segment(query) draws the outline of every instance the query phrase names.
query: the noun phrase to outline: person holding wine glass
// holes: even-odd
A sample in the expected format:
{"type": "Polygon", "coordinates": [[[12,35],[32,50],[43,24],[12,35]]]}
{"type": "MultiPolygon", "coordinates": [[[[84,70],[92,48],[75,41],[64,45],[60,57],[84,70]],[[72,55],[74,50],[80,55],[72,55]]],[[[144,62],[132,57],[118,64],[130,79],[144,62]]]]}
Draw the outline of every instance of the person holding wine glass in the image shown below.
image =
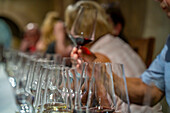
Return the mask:
{"type": "Polygon", "coordinates": [[[92,52],[105,54],[110,59],[112,63],[121,63],[125,65],[125,72],[127,76],[137,76],[141,74],[145,69],[145,65],[142,61],[141,59],[131,47],[119,38],[118,37],[114,37],[112,34],[113,27],[108,21],[109,16],[105,13],[105,11],[97,2],[91,1],[80,1],[73,5],[69,5],[66,9],[65,14],[65,20],[66,28],[71,32],[69,33],[77,36],[77,32],[80,38],[82,32],[83,37],[88,37],[90,33],[94,35],[90,35],[91,41],[92,39],[91,43],[86,43],[85,47],[89,48],[92,52]],[[92,21],[96,18],[91,16],[93,16],[90,11],[86,10],[85,14],[83,16],[83,13],[79,14],[80,12],[80,6],[86,6],[95,7],[97,11],[97,16],[95,21],[92,21]],[[81,23],[79,24],[75,26],[75,23],[81,23]],[[76,18],[81,18],[79,19],[76,18]]]}
{"type": "MultiPolygon", "coordinates": [[[[65,22],[67,27],[73,34],[79,32],[83,31],[83,35],[90,34],[95,34],[94,39],[91,43],[85,45],[85,46],[81,47],[87,54],[92,53],[97,54],[95,55],[100,56],[100,54],[104,54],[105,56],[109,58],[112,63],[119,63],[124,64],[125,69],[125,73],[127,77],[138,77],[144,72],[145,68],[145,66],[141,59],[130,46],[118,37],[113,36],[112,33],[114,28],[113,27],[108,21],[109,17],[105,12],[103,8],[97,3],[93,1],[80,1],[76,3],[76,4],[68,6],[65,13],[65,22]],[[86,12],[85,11],[86,15],[82,15],[84,14],[80,12],[82,10],[78,9],[82,6],[86,6],[87,5],[91,7],[93,7],[92,6],[96,8],[97,12],[96,22],[95,22],[90,19],[93,18],[91,14],[86,12]],[[94,26],[94,22],[96,25],[95,29],[93,32],[91,28],[94,26]],[[86,47],[92,51],[92,52],[87,51],[87,49],[83,49],[86,47]],[[75,23],[78,23],[81,19],[81,23],[76,25],[75,27],[75,23]],[[76,29],[77,25],[80,28],[76,29]],[[84,23],[83,25],[81,24],[84,23]]],[[[131,106],[132,111],[138,109],[137,111],[140,112],[140,111],[157,112],[161,108],[159,104],[153,108],[148,107],[136,106],[135,105],[131,106]]]]}
{"type": "MultiPolygon", "coordinates": [[[[148,69],[142,74],[140,78],[136,78],[132,77],[126,78],[127,82],[127,86],[129,94],[130,102],[133,103],[140,105],[144,105],[153,106],[159,102],[160,102],[163,97],[166,96],[166,100],[168,104],[169,107],[170,105],[170,89],[169,85],[170,75],[169,77],[170,71],[170,46],[170,36],[169,36],[165,45],[161,52],[152,63],[148,69]],[[149,103],[143,103],[143,100],[146,99],[146,101],[149,101],[149,103]],[[145,98],[145,95],[147,95],[147,98],[145,98]]],[[[110,61],[109,60],[107,57],[100,54],[100,56],[94,56],[94,54],[88,54],[82,49],[73,48],[71,55],[71,57],[75,58],[79,58],[80,57],[86,61],[90,62],[95,61],[104,61],[100,59],[102,58],[100,57],[104,58],[104,56],[106,61],[110,61]]],[[[156,0],[159,1],[161,6],[165,12],[166,12],[168,17],[170,17],[170,0],[156,0]]],[[[117,88],[116,93],[120,92],[124,93],[125,91],[122,89],[120,89],[120,84],[121,79],[114,74],[114,79],[113,77],[114,82],[114,86],[117,88]]]]}

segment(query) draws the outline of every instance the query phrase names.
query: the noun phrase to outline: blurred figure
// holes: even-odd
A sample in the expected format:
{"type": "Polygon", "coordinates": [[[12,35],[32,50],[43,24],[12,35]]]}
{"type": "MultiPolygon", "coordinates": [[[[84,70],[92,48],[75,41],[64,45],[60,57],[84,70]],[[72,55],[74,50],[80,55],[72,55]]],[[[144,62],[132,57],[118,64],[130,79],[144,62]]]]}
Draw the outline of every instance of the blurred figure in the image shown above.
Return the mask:
{"type": "Polygon", "coordinates": [[[25,28],[25,30],[24,34],[23,39],[20,46],[20,50],[26,52],[31,52],[31,53],[36,51],[36,45],[40,37],[40,31],[38,25],[35,23],[28,23],[25,28]]]}
{"type": "Polygon", "coordinates": [[[54,26],[54,31],[55,41],[52,42],[48,47],[46,53],[55,53],[59,54],[63,57],[69,57],[72,49],[73,47],[71,40],[70,40],[65,32],[64,32],[66,28],[65,29],[64,22],[62,21],[58,21],[54,26]]]}
{"type": "MultiPolygon", "coordinates": [[[[125,72],[127,76],[137,76],[141,74],[145,69],[145,65],[142,61],[141,59],[136,53],[129,45],[119,38],[112,35],[113,30],[113,26],[107,21],[109,17],[105,12],[105,10],[97,3],[93,1],[80,1],[73,5],[69,5],[66,10],[65,15],[65,21],[67,29],[70,30],[79,8],[82,5],[91,5],[95,7],[98,11],[96,23],[96,27],[95,40],[91,43],[88,45],[85,46],[89,48],[90,48],[91,51],[96,53],[96,52],[104,54],[113,62],[111,63],[119,63],[124,64],[125,68],[125,72]]],[[[88,33],[90,28],[89,28],[92,23],[90,23],[91,21],[89,20],[88,13],[87,14],[87,18],[85,17],[83,21],[86,23],[83,27],[78,30],[82,31],[85,30],[87,31],[83,33],[85,34],[90,34],[88,33]]]]}
{"type": "MultiPolygon", "coordinates": [[[[114,25],[114,30],[112,31],[113,35],[118,37],[122,39],[125,42],[129,44],[128,40],[127,39],[124,35],[123,32],[125,25],[125,21],[124,17],[120,8],[120,3],[117,1],[114,2],[105,4],[102,4],[102,5],[106,11],[106,12],[110,17],[109,22],[112,23],[113,27],[114,25]]],[[[131,107],[131,112],[136,113],[147,112],[145,111],[150,112],[157,112],[160,107],[160,105],[158,105],[153,108],[143,106],[139,106],[131,104],[133,105],[129,106],[131,107]]]]}
{"type": "MultiPolygon", "coordinates": [[[[153,106],[160,102],[165,96],[168,106],[164,106],[165,108],[170,110],[170,75],[170,35],[169,35],[165,44],[159,55],[156,57],[150,66],[139,78],[131,77],[127,77],[126,79],[127,83],[127,87],[129,95],[130,102],[133,103],[140,105],[153,106]]],[[[102,61],[103,59],[101,60],[101,56],[102,58],[105,57],[102,55],[98,56],[94,56],[94,54],[87,54],[81,50],[76,48],[73,48],[71,55],[74,59],[75,58],[79,59],[80,57],[86,61],[98,61],[98,62],[102,61]]],[[[120,81],[122,81],[122,79],[118,77],[115,73],[113,73],[114,77],[113,76],[114,84],[114,88],[115,86],[117,90],[115,90],[118,95],[122,97],[123,96],[118,94],[120,93],[118,92],[122,92],[124,93],[123,95],[125,95],[125,89],[123,89],[119,86],[121,86],[120,81]]],[[[170,0],[155,0],[161,3],[159,4],[166,13],[169,19],[170,17],[170,0]]],[[[152,112],[144,111],[147,113],[156,113],[159,111],[154,111],[152,112]]],[[[105,58],[105,60],[108,60],[108,58],[105,58]]],[[[162,108],[158,109],[161,110],[162,108]]]]}
{"type": "Polygon", "coordinates": [[[117,1],[114,2],[105,4],[102,4],[102,5],[106,11],[106,13],[110,16],[109,21],[114,27],[114,30],[112,32],[114,36],[117,36],[127,43],[128,43],[128,41],[126,37],[124,36],[123,32],[125,25],[125,21],[124,17],[120,8],[120,3],[117,1]]]}
{"type": "Polygon", "coordinates": [[[73,45],[70,39],[69,39],[67,34],[65,33],[64,32],[66,28],[65,27],[64,23],[63,22],[59,22],[57,23],[56,23],[54,28],[54,32],[56,39],[55,52],[59,54],[63,57],[69,57],[72,49],[73,47],[73,45]]]}
{"type": "MultiPolygon", "coordinates": [[[[127,77],[138,77],[143,73],[146,68],[144,63],[135,51],[126,43],[120,38],[117,35],[119,34],[115,34],[115,36],[113,36],[114,32],[113,24],[111,25],[109,21],[108,23],[109,15],[106,14],[104,9],[98,4],[96,2],[90,1],[80,1],[73,5],[69,5],[66,10],[65,21],[66,19],[66,25],[69,30],[70,30],[76,15],[80,6],[82,5],[89,6],[91,5],[95,7],[98,11],[98,13],[96,23],[96,29],[95,40],[90,44],[85,46],[88,47],[97,57],[98,53],[106,55],[111,61],[113,63],[119,63],[124,65],[125,69],[125,73],[127,77]]],[[[160,108],[159,104],[157,109],[153,111],[151,107],[144,108],[146,107],[137,106],[131,111],[140,112],[145,111],[150,112],[158,112],[160,108]],[[136,109],[137,107],[137,111],[136,109]]],[[[87,12],[87,19],[87,21],[85,17],[84,22],[85,23],[86,23],[80,30],[81,32],[81,29],[85,29],[88,31],[83,33],[88,35],[89,25],[93,24],[88,20],[89,19],[90,19],[87,12]]],[[[120,30],[119,33],[121,32],[120,30]]]]}
{"type": "Polygon", "coordinates": [[[60,19],[58,13],[56,12],[48,12],[43,24],[42,29],[42,34],[41,39],[37,45],[37,47],[38,51],[42,51],[46,53],[54,54],[55,53],[59,54],[63,57],[69,57],[73,46],[72,47],[72,43],[68,37],[66,33],[62,32],[61,31],[65,30],[65,26],[63,20],[60,19]]]}
{"type": "Polygon", "coordinates": [[[47,49],[48,45],[54,41],[55,41],[55,37],[53,31],[54,31],[54,27],[55,23],[61,20],[59,17],[59,14],[57,12],[53,11],[47,13],[42,25],[41,30],[41,37],[36,46],[36,50],[40,52],[45,52],[47,49]]]}
{"type": "Polygon", "coordinates": [[[10,28],[6,22],[4,20],[0,19],[0,46],[2,46],[4,48],[9,48],[11,46],[12,34],[10,28]]]}

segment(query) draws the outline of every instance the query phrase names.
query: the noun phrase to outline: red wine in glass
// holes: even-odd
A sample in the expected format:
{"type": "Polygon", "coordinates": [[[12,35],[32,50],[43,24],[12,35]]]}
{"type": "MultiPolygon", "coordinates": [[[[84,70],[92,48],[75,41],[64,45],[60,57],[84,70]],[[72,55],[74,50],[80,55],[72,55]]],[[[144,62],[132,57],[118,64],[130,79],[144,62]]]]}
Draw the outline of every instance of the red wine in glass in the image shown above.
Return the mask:
{"type": "Polygon", "coordinates": [[[81,6],[78,11],[72,26],[71,29],[70,33],[68,34],[70,39],[71,39],[73,43],[76,47],[83,46],[93,41],[94,41],[95,37],[96,26],[97,16],[97,9],[94,7],[85,6],[81,6]],[[91,24],[89,24],[85,25],[84,23],[86,20],[86,18],[88,18],[91,20],[91,24]],[[90,16],[92,18],[89,18],[90,16]]]}
{"type": "Polygon", "coordinates": [[[76,42],[78,46],[83,46],[93,41],[87,38],[75,38],[75,42],[76,42]]]}
{"type": "Polygon", "coordinates": [[[68,34],[68,36],[72,41],[74,45],[74,46],[79,47],[79,46],[83,46],[93,41],[94,40],[92,40],[88,38],[83,38],[79,36],[77,37],[76,35],[76,38],[74,37],[70,34],[68,34]]]}

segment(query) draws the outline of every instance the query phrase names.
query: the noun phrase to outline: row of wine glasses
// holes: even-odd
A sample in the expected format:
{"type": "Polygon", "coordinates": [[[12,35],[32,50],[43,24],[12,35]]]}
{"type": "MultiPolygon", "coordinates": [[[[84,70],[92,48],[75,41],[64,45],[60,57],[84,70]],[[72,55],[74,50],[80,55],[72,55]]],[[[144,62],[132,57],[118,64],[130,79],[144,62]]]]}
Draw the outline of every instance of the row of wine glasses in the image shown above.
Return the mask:
{"type": "Polygon", "coordinates": [[[125,83],[126,85],[126,82],[123,71],[123,68],[121,64],[101,63],[89,63],[85,62],[80,65],[77,68],[75,64],[78,63],[72,59],[69,58],[70,62],[66,65],[66,64],[58,66],[54,65],[48,66],[42,66],[42,72],[38,86],[38,89],[35,97],[35,101],[34,108],[35,106],[37,112],[46,112],[44,113],[53,112],[61,112],[88,113],[94,113],[98,112],[103,113],[126,112],[130,112],[129,105],[128,93],[126,92],[127,105],[123,105],[126,104],[116,96],[115,92],[112,72],[122,77],[123,82],[122,83],[122,89],[127,89],[125,83]]]}
{"type": "Polygon", "coordinates": [[[18,107],[18,111],[15,112],[32,112],[33,110],[32,105],[31,107],[31,103],[32,99],[31,96],[24,92],[24,86],[26,82],[27,76],[26,78],[27,70],[27,65],[29,61],[26,52],[25,54],[16,50],[12,49],[11,49],[4,51],[4,55],[6,60],[6,70],[9,77],[9,81],[14,89],[14,94],[16,98],[16,103],[18,107]]]}
{"type": "Polygon", "coordinates": [[[15,83],[14,92],[16,98],[16,102],[19,108],[18,112],[33,113],[39,113],[66,112],[83,113],[87,112],[94,113],[98,112],[103,113],[109,113],[128,112],[130,111],[129,106],[129,102],[127,90],[126,85],[126,81],[124,73],[122,64],[100,63],[94,63],[96,62],[91,63],[83,62],[81,64],[77,65],[78,64],[77,60],[67,57],[61,58],[61,55],[43,55],[29,54],[21,52],[11,50],[12,53],[9,53],[15,58],[9,58],[7,65],[9,72],[9,78],[13,77],[14,81],[10,81],[11,85],[15,83]],[[113,78],[113,74],[115,74],[122,78],[122,89],[126,89],[126,97],[127,103],[125,103],[120,99],[124,97],[116,97],[115,90],[113,78]],[[12,76],[10,71],[14,71],[12,76]],[[16,60],[9,60],[14,59],[16,60]]]}
{"type": "Polygon", "coordinates": [[[61,56],[56,54],[41,54],[39,53],[33,54],[21,52],[17,50],[11,49],[7,50],[5,50],[4,53],[3,53],[6,59],[6,71],[9,77],[9,81],[11,85],[14,89],[14,93],[16,98],[16,103],[18,106],[18,112],[30,112],[30,113],[34,111],[34,107],[33,109],[32,104],[34,101],[35,93],[38,81],[39,73],[41,64],[48,64],[46,63],[53,64],[51,63],[59,64],[61,60],[61,56]]]}
{"type": "MultiPolygon", "coordinates": [[[[45,54],[37,53],[33,54],[21,52],[16,50],[10,49],[9,51],[5,51],[5,56],[7,60],[6,70],[9,76],[9,81],[14,89],[16,100],[20,113],[50,113],[57,112],[92,113],[107,113],[130,112],[128,95],[126,85],[126,81],[124,72],[122,64],[100,63],[90,62],[92,63],[83,62],[83,60],[80,64],[74,59],[67,57],[62,58],[59,54],[45,54]],[[119,97],[116,96],[113,78],[113,74],[115,74],[122,78],[121,85],[122,83],[122,89],[125,89],[126,94],[119,97]],[[126,98],[126,103],[121,100],[121,98],[126,98]]],[[[82,46],[91,42],[95,39],[96,26],[97,14],[98,14],[97,9],[93,6],[88,6],[84,5],[84,6],[79,7],[76,17],[71,29],[68,33],[68,35],[76,47],[82,46]],[[89,26],[82,22],[87,19],[92,22],[89,26]],[[83,29],[87,26],[92,29],[83,29]],[[89,17],[87,17],[87,12],[88,14],[89,17]]]]}

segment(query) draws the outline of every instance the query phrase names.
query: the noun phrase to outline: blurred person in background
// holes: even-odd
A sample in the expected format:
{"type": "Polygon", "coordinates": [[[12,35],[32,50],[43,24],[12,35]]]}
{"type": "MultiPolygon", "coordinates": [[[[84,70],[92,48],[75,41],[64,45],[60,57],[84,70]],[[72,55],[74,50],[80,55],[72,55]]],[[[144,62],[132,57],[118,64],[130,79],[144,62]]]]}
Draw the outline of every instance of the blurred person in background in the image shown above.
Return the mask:
{"type": "MultiPolygon", "coordinates": [[[[123,32],[125,25],[125,20],[120,7],[120,3],[117,1],[109,3],[102,4],[102,5],[106,11],[106,13],[110,16],[109,21],[114,27],[114,28],[113,32],[112,32],[114,36],[118,36],[120,38],[125,42],[129,44],[128,40],[123,33],[123,32]]],[[[154,112],[154,113],[158,111],[157,108],[158,110],[160,105],[158,105],[153,108],[148,107],[146,106],[142,106],[132,105],[130,106],[131,108],[131,112],[136,113],[147,112],[145,111],[150,112],[154,112]],[[150,109],[150,111],[146,111],[148,110],[150,109]]]]}
{"type": "Polygon", "coordinates": [[[11,46],[12,37],[12,33],[9,26],[8,25],[4,20],[0,19],[0,45],[4,48],[10,48],[11,46]]]}
{"type": "Polygon", "coordinates": [[[44,36],[44,41],[47,40],[49,44],[45,45],[47,46],[47,50],[46,48],[45,53],[54,54],[59,54],[63,57],[69,57],[70,55],[70,53],[73,47],[71,40],[68,38],[67,34],[62,31],[66,29],[65,26],[64,21],[57,16],[57,13],[53,12],[49,12],[48,14],[50,14],[51,18],[50,20],[50,16],[47,20],[49,21],[46,21],[46,26],[45,28],[45,24],[43,28],[44,28],[44,35],[46,35],[46,40],[44,36]],[[50,38],[48,40],[48,37],[52,37],[50,38]],[[51,25],[51,26],[48,25],[52,24],[51,25]]]}
{"type": "Polygon", "coordinates": [[[36,45],[40,37],[40,31],[38,25],[35,23],[28,23],[25,28],[24,32],[23,39],[20,46],[20,50],[24,52],[31,52],[32,53],[36,51],[36,45]]]}
{"type": "Polygon", "coordinates": [[[123,15],[120,7],[120,3],[118,1],[114,1],[116,2],[102,4],[102,5],[104,8],[106,12],[109,16],[109,22],[114,26],[114,30],[112,32],[114,36],[117,36],[127,43],[128,43],[128,41],[124,34],[123,35],[123,31],[125,26],[125,19],[123,15]]]}
{"type": "MultiPolygon", "coordinates": [[[[139,78],[129,77],[126,78],[127,83],[127,87],[129,95],[130,102],[135,104],[142,105],[153,106],[155,105],[162,100],[163,97],[166,96],[166,100],[168,104],[168,105],[170,109],[170,75],[170,36],[168,36],[167,41],[159,55],[157,56],[150,66],[139,78]],[[145,99],[146,103],[143,102],[145,99]]],[[[105,59],[103,59],[101,60],[101,57],[104,58],[104,56],[106,61],[110,61],[109,60],[105,55],[96,56],[93,55],[95,54],[88,54],[81,49],[73,48],[71,55],[73,58],[77,58],[81,57],[83,59],[88,62],[97,61],[99,62],[103,60],[105,59]]],[[[120,87],[122,79],[117,76],[113,73],[114,77],[113,76],[114,83],[114,87],[116,87],[116,94],[120,94],[118,93],[120,92],[125,94],[125,90],[120,87]]],[[[170,18],[170,0],[156,0],[160,2],[160,5],[162,8],[167,14],[168,18],[170,18]]],[[[148,113],[147,111],[144,112],[148,113]]],[[[125,99],[124,99],[125,101],[127,100],[125,99]]]]}
{"type": "Polygon", "coordinates": [[[71,41],[65,32],[64,33],[65,29],[66,29],[63,21],[61,21],[57,22],[54,26],[54,31],[55,41],[52,42],[48,47],[46,53],[50,53],[52,54],[56,53],[61,55],[63,57],[69,57],[72,49],[73,47],[73,45],[71,41]]]}
{"type": "MultiPolygon", "coordinates": [[[[91,5],[95,7],[98,11],[98,13],[96,23],[96,30],[95,39],[93,42],[85,46],[87,47],[97,56],[101,54],[103,54],[109,58],[112,63],[119,63],[124,65],[125,69],[125,75],[128,77],[138,77],[143,73],[146,68],[144,63],[135,51],[126,43],[120,38],[117,35],[116,37],[112,34],[114,34],[114,24],[110,24],[110,23],[111,22],[107,21],[110,17],[106,14],[104,9],[97,3],[92,1],[80,1],[73,5],[69,5],[66,10],[65,17],[66,25],[69,30],[70,30],[74,20],[79,8],[81,5],[85,5],[89,6],[91,5]]],[[[151,112],[160,112],[161,106],[159,103],[158,105],[154,107],[154,109],[150,107],[145,107],[133,105],[131,108],[134,113],[140,113],[144,111],[151,112]]],[[[86,17],[83,18],[85,18],[83,22],[87,23],[81,28],[80,29],[81,32],[81,29],[87,29],[87,32],[84,32],[84,34],[87,34],[89,28],[92,23],[89,22],[91,21],[86,20],[86,17]]],[[[88,18],[88,13],[86,13],[87,15],[88,18]]]]}
{"type": "Polygon", "coordinates": [[[36,46],[36,50],[40,52],[46,52],[49,45],[51,43],[54,41],[55,41],[55,37],[53,32],[54,30],[54,26],[57,22],[61,20],[59,17],[59,14],[58,13],[54,11],[51,11],[47,13],[41,27],[41,35],[40,39],[37,44],[36,46]]]}
{"type": "Polygon", "coordinates": [[[63,57],[69,57],[72,49],[73,47],[73,45],[66,32],[65,34],[64,32],[66,28],[64,24],[65,23],[61,21],[61,22],[56,23],[54,28],[54,32],[56,39],[55,52],[59,54],[63,57]]]}
{"type": "MultiPolygon", "coordinates": [[[[95,38],[93,42],[85,46],[88,47],[92,52],[97,53],[95,52],[101,53],[107,56],[112,62],[113,63],[120,63],[125,65],[125,72],[127,76],[139,76],[145,69],[145,65],[141,59],[131,47],[121,39],[112,35],[113,29],[114,31],[113,25],[112,25],[107,21],[109,17],[110,16],[106,14],[104,9],[96,2],[92,1],[80,1],[73,5],[69,5],[66,9],[65,16],[65,21],[66,27],[70,32],[74,19],[75,21],[75,18],[80,6],[83,5],[91,5],[95,7],[98,11],[96,22],[96,29],[95,38]]],[[[84,35],[90,33],[88,33],[92,23],[91,22],[93,21],[87,20],[91,18],[89,18],[87,13],[86,17],[88,18],[84,17],[84,20],[81,21],[87,24],[82,24],[85,26],[81,26],[80,31],[84,31],[84,35]]]]}

